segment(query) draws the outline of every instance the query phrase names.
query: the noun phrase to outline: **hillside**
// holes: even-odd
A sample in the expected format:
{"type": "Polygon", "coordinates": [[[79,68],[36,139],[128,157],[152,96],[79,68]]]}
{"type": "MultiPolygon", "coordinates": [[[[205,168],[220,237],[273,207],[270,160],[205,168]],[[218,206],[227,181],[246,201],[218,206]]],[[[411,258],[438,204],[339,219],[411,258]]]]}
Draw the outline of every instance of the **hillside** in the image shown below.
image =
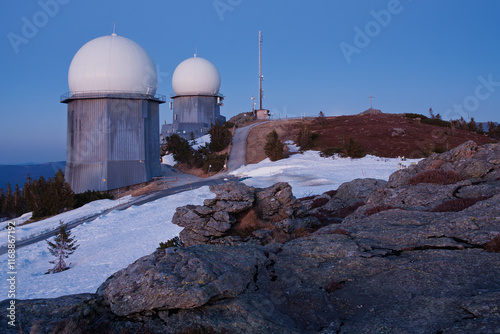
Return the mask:
{"type": "Polygon", "coordinates": [[[13,190],[16,183],[17,184],[22,187],[26,181],[28,173],[32,179],[38,179],[41,175],[46,179],[53,177],[59,169],[65,170],[65,164],[64,160],[59,162],[53,162],[41,164],[12,165],[0,165],[0,188],[5,189],[6,184],[9,182],[13,190]]]}
{"type": "Polygon", "coordinates": [[[392,157],[403,156],[411,158],[421,158],[427,156],[436,149],[449,150],[469,140],[473,140],[480,145],[493,141],[488,137],[464,130],[460,130],[447,128],[424,124],[397,114],[379,114],[377,115],[358,115],[331,117],[325,118],[325,124],[320,124],[318,118],[307,118],[303,120],[275,120],[255,127],[249,132],[247,150],[247,163],[256,163],[266,158],[263,148],[265,143],[266,136],[273,128],[277,131],[282,141],[295,140],[298,133],[302,126],[307,126],[312,132],[316,132],[319,136],[315,150],[321,150],[333,147],[337,148],[341,147],[343,138],[347,140],[352,137],[358,141],[366,153],[381,157],[392,157]]]}

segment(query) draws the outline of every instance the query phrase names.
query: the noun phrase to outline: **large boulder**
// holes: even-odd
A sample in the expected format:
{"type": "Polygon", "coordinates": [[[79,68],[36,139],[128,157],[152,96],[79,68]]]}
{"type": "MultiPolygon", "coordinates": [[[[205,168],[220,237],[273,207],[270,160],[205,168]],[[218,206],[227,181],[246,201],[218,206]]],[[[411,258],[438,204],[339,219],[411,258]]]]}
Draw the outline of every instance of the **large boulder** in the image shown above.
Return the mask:
{"type": "Polygon", "coordinates": [[[138,260],[128,267],[114,274],[99,288],[98,292],[110,306],[113,313],[122,316],[155,310],[184,309],[197,308],[213,300],[229,298],[234,298],[250,287],[259,268],[267,262],[263,252],[251,247],[227,247],[199,245],[185,248],[171,248],[157,251],[138,260]]]}

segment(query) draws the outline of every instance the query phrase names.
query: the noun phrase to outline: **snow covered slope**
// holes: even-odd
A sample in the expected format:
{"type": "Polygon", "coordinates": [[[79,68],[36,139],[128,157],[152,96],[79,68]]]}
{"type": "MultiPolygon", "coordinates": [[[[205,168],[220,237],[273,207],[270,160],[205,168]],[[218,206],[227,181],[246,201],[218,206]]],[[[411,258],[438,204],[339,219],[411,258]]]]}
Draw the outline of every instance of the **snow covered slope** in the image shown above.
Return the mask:
{"type": "MultiPolygon", "coordinates": [[[[201,205],[204,199],[215,197],[207,187],[170,196],[138,207],[134,206],[122,211],[114,211],[89,223],[85,223],[72,230],[72,234],[78,241],[80,246],[68,260],[72,264],[72,268],[61,273],[44,275],[51,266],[51,258],[45,241],[18,249],[16,255],[17,272],[16,277],[16,298],[22,299],[43,298],[52,298],[69,294],[92,293],[113,273],[127,266],[139,258],[153,252],[160,243],[177,236],[181,229],[170,222],[177,207],[189,204],[201,205]]],[[[408,165],[419,160],[405,161],[368,156],[362,159],[338,158],[321,158],[319,152],[309,151],[277,162],[272,162],[267,159],[257,164],[242,167],[232,174],[249,178],[242,181],[249,185],[259,187],[266,187],[281,181],[290,182],[296,197],[322,193],[329,190],[337,189],[340,184],[358,178],[373,178],[386,179],[398,168],[398,164],[408,165]]],[[[0,262],[4,268],[0,275],[0,291],[4,291],[3,298],[7,298],[7,255],[1,255],[0,262]]],[[[59,219],[68,222],[75,213],[70,211],[52,219],[50,224],[58,224],[59,219]]],[[[89,207],[94,207],[95,211],[101,210],[103,205],[110,205],[112,201],[107,200],[92,203],[89,207]]],[[[1,234],[2,244],[6,242],[7,235],[1,234]]],[[[41,225],[35,229],[45,228],[41,225]]]]}

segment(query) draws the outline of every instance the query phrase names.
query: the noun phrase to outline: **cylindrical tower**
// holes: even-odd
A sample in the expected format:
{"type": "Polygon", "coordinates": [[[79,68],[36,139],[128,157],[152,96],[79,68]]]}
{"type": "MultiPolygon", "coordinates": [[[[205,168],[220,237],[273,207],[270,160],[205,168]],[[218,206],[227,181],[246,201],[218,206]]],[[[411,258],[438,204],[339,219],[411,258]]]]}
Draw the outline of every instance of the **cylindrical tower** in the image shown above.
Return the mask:
{"type": "Polygon", "coordinates": [[[216,67],[210,61],[196,56],[187,59],[178,65],[174,72],[172,80],[172,86],[175,94],[172,94],[173,124],[167,124],[162,126],[162,136],[166,137],[174,133],[186,138],[190,137],[191,131],[196,138],[206,134],[212,124],[216,124],[219,121],[224,122],[226,118],[220,115],[220,107],[224,98],[219,92],[221,81],[220,75],[216,67]]]}
{"type": "Polygon", "coordinates": [[[159,104],[166,102],[164,96],[155,95],[157,87],[157,74],[155,65],[148,53],[138,44],[127,38],[113,34],[94,39],[85,44],[75,55],[69,68],[68,79],[70,91],[61,97],[61,102],[67,104],[68,125],[67,130],[67,160],[65,177],[75,193],[80,193],[89,190],[97,190],[102,191],[145,182],[161,174],[159,146],[159,104]]]}

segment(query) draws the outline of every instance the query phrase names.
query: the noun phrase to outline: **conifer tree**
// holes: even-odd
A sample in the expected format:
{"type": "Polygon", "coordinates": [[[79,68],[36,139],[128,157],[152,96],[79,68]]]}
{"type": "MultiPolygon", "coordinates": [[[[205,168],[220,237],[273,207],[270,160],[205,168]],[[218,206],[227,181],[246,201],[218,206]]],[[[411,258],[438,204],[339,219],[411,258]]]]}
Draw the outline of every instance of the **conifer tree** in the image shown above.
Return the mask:
{"type": "Polygon", "coordinates": [[[46,273],[57,273],[69,269],[69,265],[63,260],[68,258],[77,249],[79,245],[76,244],[77,241],[71,236],[71,232],[67,229],[67,225],[60,221],[60,224],[58,228],[55,233],[55,238],[54,242],[47,241],[48,245],[48,251],[57,259],[49,262],[56,265],[46,273]]]}
{"type": "Polygon", "coordinates": [[[191,131],[190,134],[190,144],[191,146],[195,145],[196,141],[196,139],[193,131],[191,131]]]}
{"type": "Polygon", "coordinates": [[[232,140],[232,135],[228,128],[221,124],[218,120],[214,126],[213,123],[208,133],[210,134],[211,140],[209,147],[212,152],[219,152],[223,150],[228,147],[232,140]]]}
{"type": "Polygon", "coordinates": [[[271,161],[275,161],[279,160],[283,158],[283,144],[279,138],[278,133],[274,130],[267,135],[267,136],[265,145],[264,150],[266,154],[270,159],[271,161]]]}
{"type": "Polygon", "coordinates": [[[4,195],[4,199],[2,203],[0,204],[2,205],[1,210],[5,216],[9,217],[10,218],[14,218],[15,216],[14,196],[13,196],[11,187],[9,183],[7,183],[6,186],[6,191],[4,195]]]}
{"type": "Polygon", "coordinates": [[[20,216],[21,215],[26,212],[26,209],[23,196],[18,184],[16,184],[15,189],[13,196],[14,204],[14,212],[16,217],[20,216]]]}

